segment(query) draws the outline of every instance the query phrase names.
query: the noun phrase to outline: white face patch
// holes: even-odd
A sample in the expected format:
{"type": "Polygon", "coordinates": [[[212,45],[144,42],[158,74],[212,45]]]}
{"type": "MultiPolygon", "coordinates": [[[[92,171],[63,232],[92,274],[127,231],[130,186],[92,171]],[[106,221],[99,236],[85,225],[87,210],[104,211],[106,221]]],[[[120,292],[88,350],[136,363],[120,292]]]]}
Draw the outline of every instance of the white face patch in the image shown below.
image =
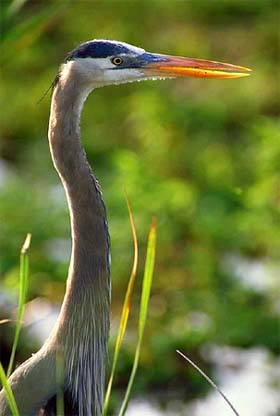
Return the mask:
{"type": "MultiPolygon", "coordinates": [[[[153,75],[149,76],[140,68],[118,68],[110,61],[114,56],[110,57],[102,58],[78,58],[72,61],[69,61],[61,66],[60,79],[62,82],[69,77],[73,77],[75,74],[75,81],[77,84],[77,81],[91,89],[102,87],[108,85],[115,85],[137,81],[163,79],[166,77],[153,75]]],[[[122,57],[122,54],[119,54],[118,57],[122,57]]],[[[123,54],[124,57],[127,54],[123,54]]]]}
{"type": "Polygon", "coordinates": [[[116,42],[117,46],[123,46],[129,51],[102,58],[87,57],[83,58],[78,57],[68,61],[61,66],[60,75],[60,79],[62,82],[70,77],[75,79],[75,83],[79,88],[79,83],[87,88],[92,89],[108,85],[118,84],[130,82],[139,81],[150,79],[159,79],[160,77],[147,75],[141,67],[137,68],[129,67],[125,68],[125,64],[119,67],[112,62],[112,58],[123,58],[125,63],[125,58],[130,58],[130,60],[144,54],[145,50],[123,42],[116,42]]]}

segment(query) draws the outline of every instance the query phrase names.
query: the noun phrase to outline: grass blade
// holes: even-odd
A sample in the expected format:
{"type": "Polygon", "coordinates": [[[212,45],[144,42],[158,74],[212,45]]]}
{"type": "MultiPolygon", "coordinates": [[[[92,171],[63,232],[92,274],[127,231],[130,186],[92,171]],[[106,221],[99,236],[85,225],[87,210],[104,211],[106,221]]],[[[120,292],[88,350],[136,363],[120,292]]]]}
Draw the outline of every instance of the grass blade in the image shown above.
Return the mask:
{"type": "Polygon", "coordinates": [[[104,416],[107,414],[112,385],[118,358],[124,335],[126,330],[127,324],[128,319],[130,311],[131,299],[133,291],[137,268],[138,262],[138,246],[136,230],[132,211],[130,203],[126,193],[126,200],[128,209],[131,228],[133,237],[134,249],[134,256],[133,265],[126,292],[125,299],[123,305],[119,329],[114,352],[112,367],[110,376],[105,396],[104,404],[102,414],[104,416]]]}
{"type": "Polygon", "coordinates": [[[0,379],[4,389],[10,408],[12,415],[13,416],[19,416],[19,412],[17,407],[15,399],[10,386],[6,377],[2,364],[0,362],[0,379]]]}
{"type": "Polygon", "coordinates": [[[20,259],[20,280],[19,295],[18,310],[16,327],[13,345],[9,364],[7,373],[7,377],[9,377],[11,373],[13,366],[15,355],[16,350],[19,338],[19,336],[22,324],[22,318],[24,310],[27,289],[28,269],[29,262],[28,261],[28,255],[27,253],[30,245],[31,239],[31,234],[27,234],[27,236],[21,250],[20,259]]]}
{"type": "Polygon", "coordinates": [[[156,237],[156,222],[154,219],[149,233],[147,251],[142,290],[140,307],[138,327],[138,337],[134,360],[132,369],[125,396],[118,416],[123,416],[126,410],[137,370],[142,342],[147,315],[152,281],[154,268],[155,259],[156,237]]]}
{"type": "Polygon", "coordinates": [[[192,360],[180,351],[178,350],[175,351],[180,355],[194,367],[209,383],[222,397],[230,407],[236,416],[239,416],[239,414],[229,400],[216,384],[195,364],[192,360]]]}

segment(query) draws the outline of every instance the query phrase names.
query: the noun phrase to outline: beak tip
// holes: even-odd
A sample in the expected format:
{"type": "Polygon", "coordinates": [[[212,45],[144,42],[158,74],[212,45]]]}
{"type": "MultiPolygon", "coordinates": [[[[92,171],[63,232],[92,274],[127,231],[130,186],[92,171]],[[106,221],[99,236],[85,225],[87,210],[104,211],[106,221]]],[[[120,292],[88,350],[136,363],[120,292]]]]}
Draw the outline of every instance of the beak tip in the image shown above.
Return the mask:
{"type": "Polygon", "coordinates": [[[242,67],[242,69],[246,72],[252,72],[252,69],[247,67],[242,67]]]}

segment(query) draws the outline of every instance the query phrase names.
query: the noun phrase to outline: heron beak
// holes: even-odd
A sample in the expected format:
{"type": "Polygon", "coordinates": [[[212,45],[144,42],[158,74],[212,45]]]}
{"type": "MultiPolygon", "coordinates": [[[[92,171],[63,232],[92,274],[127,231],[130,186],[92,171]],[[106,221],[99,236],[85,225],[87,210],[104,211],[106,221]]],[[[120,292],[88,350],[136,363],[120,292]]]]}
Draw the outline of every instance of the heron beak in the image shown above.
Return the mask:
{"type": "Polygon", "coordinates": [[[249,68],[225,63],[200,59],[156,54],[147,54],[146,62],[142,67],[145,73],[150,76],[175,77],[190,77],[213,78],[218,78],[222,79],[227,78],[236,78],[249,76],[251,71],[249,68]]]}

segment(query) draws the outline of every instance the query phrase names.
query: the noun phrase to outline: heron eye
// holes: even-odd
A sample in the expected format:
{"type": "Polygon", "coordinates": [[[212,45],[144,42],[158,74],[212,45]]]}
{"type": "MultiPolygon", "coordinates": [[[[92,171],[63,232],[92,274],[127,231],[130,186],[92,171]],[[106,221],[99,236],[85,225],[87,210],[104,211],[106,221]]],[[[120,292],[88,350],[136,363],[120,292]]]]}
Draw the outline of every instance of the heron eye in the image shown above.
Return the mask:
{"type": "Polygon", "coordinates": [[[123,59],[120,57],[115,57],[111,59],[111,61],[114,65],[118,66],[122,64],[123,63],[123,59]]]}

